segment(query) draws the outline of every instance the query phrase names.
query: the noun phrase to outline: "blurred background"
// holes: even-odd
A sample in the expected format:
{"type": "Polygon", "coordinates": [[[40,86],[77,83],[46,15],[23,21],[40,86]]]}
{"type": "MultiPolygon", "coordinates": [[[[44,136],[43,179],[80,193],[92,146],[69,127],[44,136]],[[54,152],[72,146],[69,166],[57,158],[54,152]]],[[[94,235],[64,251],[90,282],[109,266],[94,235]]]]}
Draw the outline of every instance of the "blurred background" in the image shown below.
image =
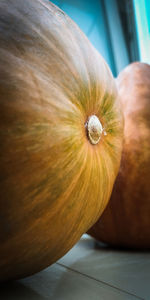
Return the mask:
{"type": "Polygon", "coordinates": [[[91,42],[104,58],[110,67],[114,76],[117,76],[118,74],[125,66],[134,61],[141,61],[146,63],[150,63],[150,0],[77,0],[52,0],[52,2],[58,6],[70,16],[75,21],[91,42]]]}

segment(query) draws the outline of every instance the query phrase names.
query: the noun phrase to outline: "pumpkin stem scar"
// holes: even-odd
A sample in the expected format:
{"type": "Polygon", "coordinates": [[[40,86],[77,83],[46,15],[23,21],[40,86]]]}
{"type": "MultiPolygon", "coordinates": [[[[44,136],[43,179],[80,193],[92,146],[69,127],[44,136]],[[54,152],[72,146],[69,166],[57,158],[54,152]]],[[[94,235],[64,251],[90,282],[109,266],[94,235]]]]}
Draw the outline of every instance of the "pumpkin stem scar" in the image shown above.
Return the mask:
{"type": "Polygon", "coordinates": [[[100,121],[96,115],[91,115],[88,119],[88,120],[85,125],[85,127],[87,131],[87,135],[89,140],[93,145],[97,144],[100,140],[103,130],[103,129],[102,125],[100,121]]]}

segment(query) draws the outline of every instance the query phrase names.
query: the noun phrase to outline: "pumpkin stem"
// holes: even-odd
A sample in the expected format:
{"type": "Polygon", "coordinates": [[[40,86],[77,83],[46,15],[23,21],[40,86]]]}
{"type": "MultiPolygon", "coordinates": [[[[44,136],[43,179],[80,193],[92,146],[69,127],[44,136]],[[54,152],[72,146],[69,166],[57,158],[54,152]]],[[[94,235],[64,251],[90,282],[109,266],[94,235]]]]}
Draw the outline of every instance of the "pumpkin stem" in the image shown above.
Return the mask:
{"type": "Polygon", "coordinates": [[[88,138],[92,145],[93,143],[94,145],[98,143],[101,137],[102,131],[103,133],[103,128],[101,123],[97,116],[96,115],[92,115],[92,117],[91,115],[85,125],[87,132],[87,134],[88,138]]]}

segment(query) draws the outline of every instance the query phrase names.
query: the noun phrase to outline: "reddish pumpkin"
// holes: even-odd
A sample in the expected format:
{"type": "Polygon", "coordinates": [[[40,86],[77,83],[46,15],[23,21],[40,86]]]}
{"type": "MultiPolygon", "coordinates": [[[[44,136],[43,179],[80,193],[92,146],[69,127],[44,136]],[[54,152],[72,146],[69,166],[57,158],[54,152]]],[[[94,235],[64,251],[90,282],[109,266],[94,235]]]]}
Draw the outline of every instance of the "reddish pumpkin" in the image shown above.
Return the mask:
{"type": "Polygon", "coordinates": [[[122,144],[122,116],[117,97],[115,82],[109,69],[102,57],[100,56],[74,22],[59,9],[48,1],[40,0],[0,0],[0,7],[0,280],[23,277],[34,273],[51,264],[66,253],[77,241],[86,230],[93,225],[104,209],[110,196],[113,184],[119,168],[122,144]]]}
{"type": "Polygon", "coordinates": [[[120,169],[117,179],[115,183],[109,204],[101,217],[89,232],[95,238],[115,246],[120,246],[138,248],[150,248],[150,66],[143,63],[133,63],[123,70],[117,79],[117,81],[120,97],[123,107],[125,123],[123,151],[120,169]]]}

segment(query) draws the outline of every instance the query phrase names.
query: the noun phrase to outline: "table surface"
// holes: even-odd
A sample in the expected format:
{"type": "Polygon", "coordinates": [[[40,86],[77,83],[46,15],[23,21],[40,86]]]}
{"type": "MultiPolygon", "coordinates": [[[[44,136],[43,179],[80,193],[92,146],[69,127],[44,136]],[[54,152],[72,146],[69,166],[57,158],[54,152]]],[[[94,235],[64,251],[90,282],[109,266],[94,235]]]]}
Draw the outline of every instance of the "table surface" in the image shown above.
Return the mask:
{"type": "Polygon", "coordinates": [[[42,300],[46,299],[63,300],[125,300],[143,299],[150,300],[150,252],[127,251],[109,248],[102,244],[95,241],[94,239],[87,235],[83,235],[79,242],[62,258],[56,263],[42,271],[34,275],[24,279],[7,284],[2,284],[0,287],[0,300],[42,300]]]}

